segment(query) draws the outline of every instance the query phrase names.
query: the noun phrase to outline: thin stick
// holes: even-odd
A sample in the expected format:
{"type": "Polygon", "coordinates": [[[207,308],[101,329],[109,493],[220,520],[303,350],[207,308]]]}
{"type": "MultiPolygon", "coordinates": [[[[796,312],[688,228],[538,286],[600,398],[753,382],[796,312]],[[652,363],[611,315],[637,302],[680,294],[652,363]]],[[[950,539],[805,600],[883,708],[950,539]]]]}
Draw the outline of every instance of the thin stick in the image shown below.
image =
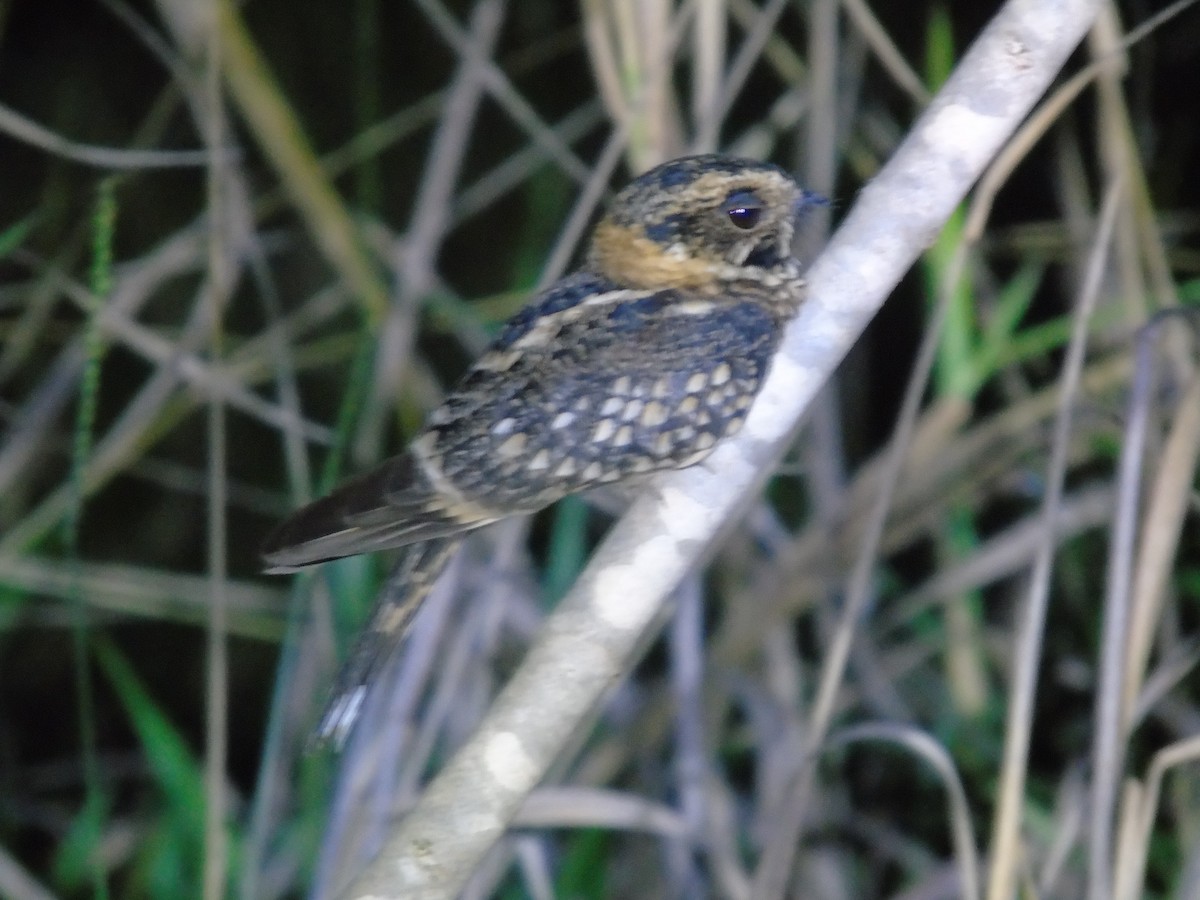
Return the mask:
{"type": "Polygon", "coordinates": [[[1097,300],[1122,191],[1119,181],[1110,186],[1104,203],[1085,282],[1079,300],[1063,370],[1060,397],[1042,510],[1047,539],[1039,544],[1030,579],[1029,593],[1015,642],[1015,653],[998,802],[994,823],[987,900],[1012,900],[1020,859],[1018,845],[1034,703],[1044,627],[1049,599],[1049,584],[1055,548],[1053,530],[1062,498],[1073,411],[1077,399],[1089,325],[1097,300]]]}
{"type": "MultiPolygon", "coordinates": [[[[207,553],[210,582],[210,601],[207,633],[206,718],[204,777],[205,793],[203,889],[204,900],[218,900],[225,896],[229,852],[226,835],[225,773],[228,751],[228,693],[227,582],[228,578],[227,529],[226,410],[223,400],[214,394],[208,402],[208,462],[207,553]]],[[[203,128],[210,155],[207,182],[207,206],[209,214],[209,292],[212,358],[215,363],[222,357],[223,336],[222,313],[230,288],[232,272],[225,245],[224,220],[226,184],[225,171],[218,154],[225,132],[224,111],[220,77],[220,37],[215,26],[210,29],[207,50],[203,128]]]]}

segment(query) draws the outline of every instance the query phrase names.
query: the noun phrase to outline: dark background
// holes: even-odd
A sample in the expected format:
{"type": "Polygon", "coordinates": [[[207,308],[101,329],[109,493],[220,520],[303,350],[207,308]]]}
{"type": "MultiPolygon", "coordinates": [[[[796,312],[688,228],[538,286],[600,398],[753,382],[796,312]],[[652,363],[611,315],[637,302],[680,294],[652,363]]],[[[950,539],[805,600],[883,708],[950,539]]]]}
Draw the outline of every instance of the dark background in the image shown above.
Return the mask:
{"type": "MultiPolygon", "coordinates": [[[[88,636],[110,642],[149,693],[148,706],[172,728],[198,768],[206,730],[204,613],[174,604],[138,616],[33,587],[6,568],[0,576],[0,847],[63,897],[95,892],[68,859],[87,858],[80,808],[85,794],[76,644],[79,602],[86,613],[88,636]]],[[[0,103],[74,143],[131,147],[141,131],[156,149],[196,149],[203,141],[187,106],[170,93],[170,74],[109,5],[91,0],[0,0],[0,103]]],[[[416,5],[362,0],[350,4],[256,0],[243,8],[249,30],[317,154],[334,151],[373,123],[448,86],[459,61],[416,5]]],[[[55,360],[88,321],[79,302],[48,286],[55,271],[87,283],[98,185],[110,173],[27,144],[0,130],[0,236],[29,229],[0,259],[0,344],[12,342],[38,291],[50,291],[29,347],[0,376],[0,446],[14,439],[52,377],[55,360]]],[[[423,303],[415,345],[423,373],[389,421],[382,451],[398,448],[437,392],[463,369],[477,340],[517,307],[537,279],[580,186],[551,162],[542,162],[492,204],[451,229],[435,263],[442,285],[423,303]]],[[[204,399],[180,385],[177,414],[164,415],[141,449],[87,499],[75,553],[59,526],[18,551],[64,573],[72,560],[205,577],[208,434],[204,399]]],[[[293,506],[278,430],[233,411],[229,420],[229,576],[276,592],[263,637],[231,637],[228,780],[240,824],[256,791],[289,601],[287,581],[258,574],[257,545],[271,524],[293,506]]],[[[1031,261],[1046,272],[1022,324],[1031,327],[1063,318],[1074,302],[1072,269],[1086,249],[1071,243],[1062,188],[1063,165],[1071,165],[1095,198],[1107,176],[1096,136],[1104,121],[1090,90],[1073,105],[1005,185],[990,221],[972,283],[986,295],[1031,261]]],[[[1131,50],[1121,87],[1152,211],[1184,300],[1196,303],[1199,121],[1194,89],[1200,16],[1190,9],[1131,50]]],[[[162,778],[109,669],[93,662],[90,703],[108,808],[93,838],[107,856],[115,897],[153,893],[151,870],[192,846],[163,826],[162,778]],[[133,840],[121,845],[117,826],[127,826],[133,840]]],[[[1045,714],[1062,723],[1036,742],[1032,790],[1051,800],[1060,774],[1088,740],[1090,672],[1079,686],[1068,675],[1094,660],[1106,548],[1103,529],[1078,537],[1064,562],[1046,648],[1045,714]]],[[[851,475],[880,448],[891,429],[930,301],[928,267],[908,276],[844,366],[835,403],[844,471],[851,475]]],[[[511,3],[494,57],[536,114],[552,124],[597,96],[575,3],[511,3]]],[[[254,219],[277,311],[263,301],[264,285],[242,277],[223,317],[225,347],[232,352],[336,278],[286,199],[254,219]]],[[[205,170],[194,168],[121,172],[114,185],[118,216],[110,245],[118,272],[201,220],[207,203],[205,170]]],[[[845,78],[860,78],[853,121],[844,123],[837,183],[829,186],[835,222],[918,112],[871,57],[850,75],[862,46],[847,37],[845,78]]],[[[366,233],[394,238],[424,213],[413,206],[426,170],[433,118],[339,176],[334,183],[366,233]]],[[[904,685],[924,727],[939,729],[964,766],[978,810],[987,810],[1002,726],[1003,651],[996,650],[988,711],[970,722],[950,712],[941,687],[904,685]]],[[[364,338],[358,307],[347,299],[338,312],[301,337],[299,387],[306,417],[333,426],[349,384],[353,348],[364,338]]],[[[0,538],[69,480],[78,414],[74,398],[62,407],[0,499],[0,538]]],[[[993,4],[876,4],[874,11],[903,56],[924,73],[937,20],[947,23],[958,54],[994,12],[993,4]]],[[[143,354],[108,335],[92,432],[99,438],[118,422],[154,370],[143,354]]],[[[1062,342],[990,378],[973,398],[969,421],[981,424],[1057,378],[1062,342]]],[[[1036,505],[1045,459],[1034,454],[1009,476],[1010,490],[964,500],[959,509],[981,537],[997,532],[1036,505]]],[[[1111,394],[1088,409],[1070,483],[1077,486],[1111,479],[1125,408],[1111,394]]],[[[467,186],[526,145],[528,138],[493,101],[482,103],[458,181],[467,186]]],[[[909,781],[854,752],[839,773],[843,791],[885,820],[904,804],[909,781]]],[[[203,268],[195,267],[156,287],[137,320],[168,343],[176,339],[194,303],[203,268]]],[[[1193,633],[1200,580],[1195,503],[1181,545],[1168,632],[1183,642],[1193,633]]],[[[890,548],[880,602],[926,580],[941,562],[929,536],[890,548]]],[[[777,74],[758,64],[721,131],[727,143],[764,119],[783,87],[777,74]]],[[[257,202],[278,189],[279,177],[231,105],[229,119],[242,170],[257,202]]],[[[773,510],[798,530],[812,507],[801,480],[789,475],[772,487],[773,510]]],[[[1005,631],[1012,625],[1013,584],[985,586],[979,627],[1005,631]]],[[[554,517],[535,520],[529,546],[533,582],[554,566],[554,517]]],[[[1171,820],[1164,825],[1152,887],[1166,892],[1184,853],[1171,820]]],[[[782,14],[775,37],[804,56],[808,9],[797,3],[782,14]]],[[[1137,316],[1113,312],[1096,353],[1126,353],[1137,316]]],[[[908,883],[891,863],[863,864],[862,897],[908,883]]],[[[791,126],[776,134],[771,158],[804,173],[799,132],[791,126]]],[[[795,624],[798,651],[809,661],[820,657],[822,624],[802,615],[795,624]]],[[[589,165],[603,146],[611,123],[603,116],[572,148],[589,165]]],[[[172,48],[152,3],[121,5],[172,48]]],[[[919,827],[914,840],[944,854],[941,812],[919,827]]],[[[1152,721],[1135,750],[1138,761],[1177,732],[1152,721]]],[[[1180,721],[1197,721],[1194,676],[1173,699],[1180,721]]],[[[1132,2],[1117,4],[1127,29],[1154,13],[1156,6],[1132,2]]],[[[312,789],[296,819],[320,827],[320,789],[312,789]]],[[[937,645],[945,636],[918,620],[906,637],[937,645]]],[[[1150,311],[1164,298],[1117,298],[1113,306],[1150,311]]],[[[732,755],[728,769],[735,785],[754,776],[732,755]]],[[[827,824],[817,840],[843,840],[848,826],[827,824]]],[[[607,519],[593,512],[582,539],[592,541],[607,519]]],[[[681,60],[674,82],[685,97],[691,75],[681,60]]],[[[615,842],[597,855],[611,866],[624,850],[615,842]]],[[[373,257],[390,285],[395,257],[373,257]]],[[[272,380],[259,377],[251,390],[274,399],[272,380]]],[[[300,895],[304,863],[282,894],[300,895]]],[[[1167,428],[1173,384],[1155,427],[1167,428]]],[[[641,678],[662,677],[653,654],[641,678]]],[[[328,450],[316,447],[311,455],[317,472],[328,450]]],[[[469,3],[447,6],[464,23],[469,3]]],[[[369,462],[351,454],[343,470],[369,462]]],[[[1081,49],[1067,71],[1087,62],[1081,49]]]]}

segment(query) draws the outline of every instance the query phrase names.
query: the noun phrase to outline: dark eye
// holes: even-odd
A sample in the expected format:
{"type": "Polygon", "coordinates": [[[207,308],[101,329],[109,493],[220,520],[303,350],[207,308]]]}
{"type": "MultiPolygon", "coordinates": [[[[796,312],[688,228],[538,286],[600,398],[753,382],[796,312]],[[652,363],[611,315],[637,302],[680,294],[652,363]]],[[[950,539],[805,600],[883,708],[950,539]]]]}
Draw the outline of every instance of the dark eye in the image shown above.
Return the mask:
{"type": "Polygon", "coordinates": [[[731,222],[740,229],[747,230],[754,228],[760,220],[763,212],[764,205],[760,198],[752,191],[734,191],[727,199],[724,205],[724,209],[731,222]]]}

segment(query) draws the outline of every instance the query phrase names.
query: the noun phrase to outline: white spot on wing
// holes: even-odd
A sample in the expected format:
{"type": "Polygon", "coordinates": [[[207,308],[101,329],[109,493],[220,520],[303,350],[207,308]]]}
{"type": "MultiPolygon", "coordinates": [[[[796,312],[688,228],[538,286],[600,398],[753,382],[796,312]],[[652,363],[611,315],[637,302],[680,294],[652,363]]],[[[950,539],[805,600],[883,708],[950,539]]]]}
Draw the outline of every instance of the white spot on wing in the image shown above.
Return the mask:
{"type": "Polygon", "coordinates": [[[504,458],[512,458],[521,454],[524,450],[528,439],[524,433],[516,433],[511,436],[498,447],[496,451],[498,455],[504,458]]]}
{"type": "Polygon", "coordinates": [[[474,364],[473,369],[482,371],[503,372],[511,368],[520,358],[522,354],[518,351],[503,352],[498,350],[487,353],[474,364]]]}
{"type": "Polygon", "coordinates": [[[623,302],[641,299],[651,296],[652,291],[638,291],[623,289],[594,295],[583,301],[582,306],[590,307],[612,305],[623,302]]]}
{"type": "Polygon", "coordinates": [[[712,312],[716,305],[714,302],[705,300],[692,300],[676,303],[670,305],[669,310],[672,314],[685,315],[704,315],[712,312]]]}
{"type": "Polygon", "coordinates": [[[646,405],[641,417],[642,424],[648,427],[655,427],[662,424],[666,421],[668,415],[668,411],[665,405],[657,401],[653,401],[646,405]]]}

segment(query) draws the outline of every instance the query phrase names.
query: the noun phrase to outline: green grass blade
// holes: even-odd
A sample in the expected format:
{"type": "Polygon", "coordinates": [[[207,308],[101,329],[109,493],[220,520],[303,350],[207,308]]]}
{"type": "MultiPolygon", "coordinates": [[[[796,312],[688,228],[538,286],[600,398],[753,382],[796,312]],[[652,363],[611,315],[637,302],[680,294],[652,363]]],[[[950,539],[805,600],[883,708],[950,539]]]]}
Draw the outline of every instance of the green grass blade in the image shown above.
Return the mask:
{"type": "MultiPolygon", "coordinates": [[[[78,582],[79,540],[86,489],[84,482],[87,461],[91,450],[104,349],[99,320],[104,300],[112,291],[112,252],[117,210],[113,180],[107,179],[99,184],[93,220],[93,238],[90,280],[91,292],[84,341],[86,361],[82,373],[72,446],[71,473],[71,503],[63,522],[63,541],[73,572],[73,651],[79,727],[85,786],[84,806],[59,859],[60,871],[78,861],[83,848],[75,843],[94,838],[98,848],[108,805],[104,792],[97,752],[96,720],[90,665],[87,649],[89,638],[86,604],[78,582]]],[[[109,896],[107,878],[100,854],[92,851],[86,870],[91,876],[93,895],[101,900],[109,896]]]]}
{"type": "Polygon", "coordinates": [[[0,231],[0,259],[5,258],[24,243],[35,225],[37,218],[36,214],[32,214],[0,231]]]}

